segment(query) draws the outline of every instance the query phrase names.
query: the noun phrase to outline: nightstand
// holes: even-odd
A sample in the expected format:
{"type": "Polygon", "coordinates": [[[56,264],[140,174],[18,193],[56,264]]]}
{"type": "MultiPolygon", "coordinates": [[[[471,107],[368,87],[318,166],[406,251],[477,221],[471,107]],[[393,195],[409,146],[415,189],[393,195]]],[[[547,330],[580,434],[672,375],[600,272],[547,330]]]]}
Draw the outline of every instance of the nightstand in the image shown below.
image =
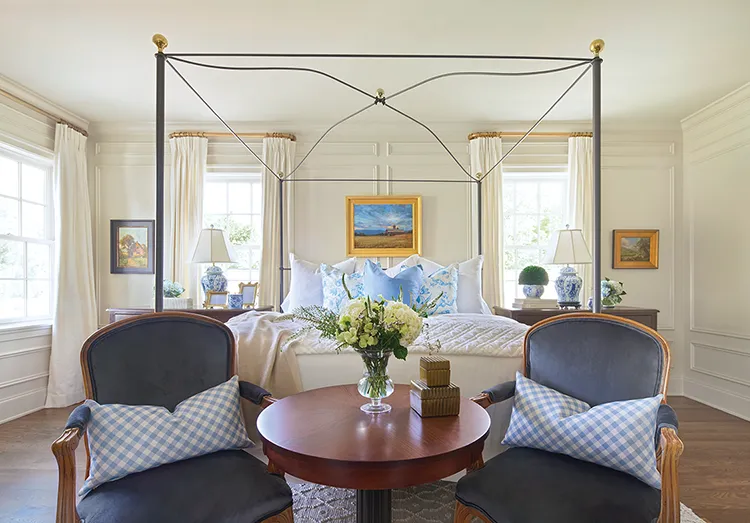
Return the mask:
{"type": "MultiPolygon", "coordinates": [[[[583,308],[578,310],[560,309],[529,309],[507,308],[497,306],[493,308],[495,315],[507,317],[527,325],[531,325],[548,318],[559,315],[574,312],[592,312],[588,309],[583,308]]],[[[617,306],[613,308],[602,309],[602,313],[608,314],[625,318],[638,322],[657,331],[657,316],[659,311],[655,309],[621,306],[617,306]]]]}
{"type": "MultiPolygon", "coordinates": [[[[184,312],[206,316],[216,319],[223,322],[226,322],[233,317],[251,311],[272,311],[274,307],[268,306],[263,306],[250,309],[231,309],[227,308],[197,309],[172,309],[164,311],[166,312],[184,312]]],[[[106,310],[109,314],[109,323],[147,313],[151,313],[155,310],[151,308],[111,308],[106,310]]]]}

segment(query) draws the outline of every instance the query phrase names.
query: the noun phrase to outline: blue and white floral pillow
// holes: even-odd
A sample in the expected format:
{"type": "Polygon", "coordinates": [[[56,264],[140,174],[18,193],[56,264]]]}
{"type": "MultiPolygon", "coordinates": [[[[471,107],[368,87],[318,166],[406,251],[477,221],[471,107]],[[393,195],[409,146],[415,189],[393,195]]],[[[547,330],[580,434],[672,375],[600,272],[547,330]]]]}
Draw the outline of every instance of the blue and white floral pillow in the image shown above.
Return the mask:
{"type": "MultiPolygon", "coordinates": [[[[430,315],[450,314],[458,312],[457,300],[458,292],[458,283],[459,271],[458,264],[453,264],[440,269],[425,277],[418,297],[416,301],[417,306],[420,307],[430,302],[442,293],[442,295],[433,309],[426,312],[430,315]]],[[[402,271],[408,268],[409,267],[402,267],[402,271]]]]}
{"type": "Polygon", "coordinates": [[[349,302],[349,298],[342,282],[342,275],[345,275],[345,282],[353,298],[358,298],[364,296],[364,276],[363,272],[355,272],[351,274],[346,274],[341,270],[335,267],[325,264],[321,264],[320,269],[322,275],[323,291],[323,306],[338,313],[342,306],[349,302]]]}

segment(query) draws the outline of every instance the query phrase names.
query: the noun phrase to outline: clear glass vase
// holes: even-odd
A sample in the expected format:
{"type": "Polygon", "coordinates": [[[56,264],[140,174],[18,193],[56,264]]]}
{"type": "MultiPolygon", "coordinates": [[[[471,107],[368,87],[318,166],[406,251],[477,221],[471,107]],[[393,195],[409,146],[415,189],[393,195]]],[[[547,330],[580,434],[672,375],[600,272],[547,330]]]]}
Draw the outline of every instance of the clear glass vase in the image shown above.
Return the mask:
{"type": "Polygon", "coordinates": [[[391,406],[382,402],[382,399],[391,395],[394,390],[394,385],[388,374],[387,366],[391,351],[369,350],[360,352],[364,365],[364,371],[363,376],[358,383],[358,391],[364,397],[370,399],[370,402],[365,404],[360,407],[362,411],[369,413],[384,413],[391,410],[391,406]]]}

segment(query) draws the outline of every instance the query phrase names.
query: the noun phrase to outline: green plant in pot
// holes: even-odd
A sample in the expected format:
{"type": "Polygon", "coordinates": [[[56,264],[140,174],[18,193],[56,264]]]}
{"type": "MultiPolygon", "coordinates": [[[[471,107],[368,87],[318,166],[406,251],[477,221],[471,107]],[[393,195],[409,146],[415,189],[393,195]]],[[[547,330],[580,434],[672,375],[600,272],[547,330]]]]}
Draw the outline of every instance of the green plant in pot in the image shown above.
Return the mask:
{"type": "Polygon", "coordinates": [[[545,286],[549,283],[549,277],[547,272],[543,267],[531,265],[524,268],[519,275],[518,283],[523,286],[523,293],[526,298],[538,299],[543,295],[545,286]]]}

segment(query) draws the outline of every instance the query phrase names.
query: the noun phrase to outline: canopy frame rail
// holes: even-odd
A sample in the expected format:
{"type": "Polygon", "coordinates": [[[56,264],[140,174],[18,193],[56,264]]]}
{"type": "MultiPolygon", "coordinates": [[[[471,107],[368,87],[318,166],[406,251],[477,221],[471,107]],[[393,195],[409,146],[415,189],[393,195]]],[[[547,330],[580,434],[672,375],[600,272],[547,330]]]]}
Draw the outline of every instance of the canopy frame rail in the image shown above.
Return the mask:
{"type": "MultiPolygon", "coordinates": [[[[592,249],[594,256],[594,282],[601,278],[601,64],[600,54],[604,47],[603,40],[595,40],[589,45],[594,58],[534,56],[486,55],[382,54],[256,53],[164,53],[168,43],[163,35],[157,34],[151,39],[157,48],[156,101],[156,189],[155,266],[155,311],[163,311],[164,241],[165,65],[169,66],[175,73],[224,126],[264,167],[275,178],[278,185],[279,211],[279,309],[284,296],[284,274],[292,269],[285,266],[284,256],[286,240],[284,232],[284,184],[302,182],[365,182],[372,183],[372,179],[352,178],[302,178],[293,176],[312,152],[334,128],[377,105],[382,105],[422,127],[433,136],[467,177],[460,180],[420,179],[388,180],[389,183],[457,183],[476,185],[477,229],[477,254],[483,253],[482,182],[528,137],[554,108],[591,69],[592,73],[593,102],[592,114],[594,165],[593,187],[594,191],[594,235],[592,249]],[[265,71],[294,71],[322,75],[371,99],[371,103],[339,120],[327,129],[289,174],[275,172],[265,162],[219,114],[175,66],[170,60],[188,65],[224,70],[265,71]],[[535,76],[569,70],[584,66],[583,71],[552,105],[486,173],[470,173],[435,132],[428,125],[388,104],[388,100],[431,82],[454,76],[535,76]],[[381,88],[373,95],[333,75],[317,69],[301,67],[277,66],[250,67],[221,65],[195,61],[187,58],[296,58],[371,59],[504,60],[574,62],[570,65],[533,71],[508,72],[486,71],[457,71],[436,75],[401,89],[388,98],[381,88]]],[[[601,295],[594,292],[593,312],[601,312],[601,295]]]]}

